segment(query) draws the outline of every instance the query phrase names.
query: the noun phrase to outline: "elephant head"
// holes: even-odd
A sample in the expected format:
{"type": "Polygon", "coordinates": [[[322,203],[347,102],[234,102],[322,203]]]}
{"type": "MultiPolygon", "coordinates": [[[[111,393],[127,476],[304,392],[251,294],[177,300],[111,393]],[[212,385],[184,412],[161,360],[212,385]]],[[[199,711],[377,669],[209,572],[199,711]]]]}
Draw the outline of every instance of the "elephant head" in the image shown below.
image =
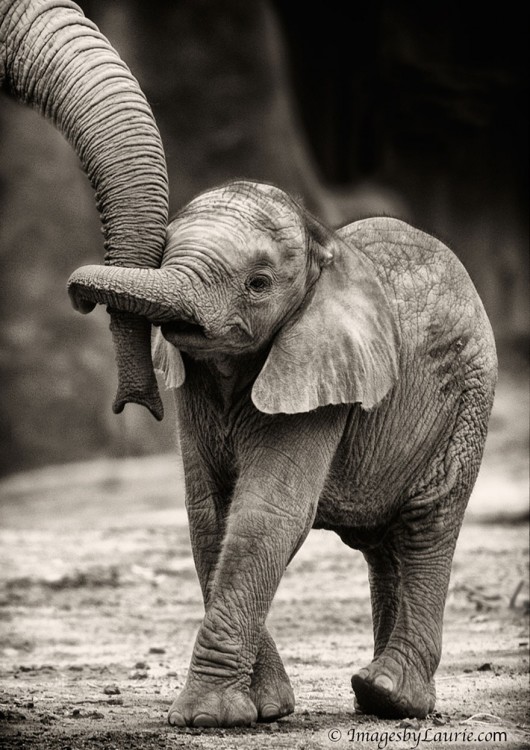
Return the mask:
{"type": "MultiPolygon", "coordinates": [[[[160,264],[164,246],[168,211],[168,184],[164,153],[159,133],[149,106],[135,79],[106,39],[71,0],[0,0],[0,84],[16,98],[33,106],[44,115],[49,117],[74,147],[95,191],[103,228],[106,262],[109,266],[157,268],[160,264]]],[[[150,325],[146,319],[109,307],[119,373],[118,393],[113,409],[119,413],[127,401],[146,405],[158,419],[162,419],[162,407],[151,363],[150,342],[150,325]]],[[[95,305],[87,301],[76,306],[82,312],[89,312],[95,305]]]]}
{"type": "Polygon", "coordinates": [[[154,269],[85,266],[74,272],[69,281],[69,291],[76,305],[100,303],[147,318],[161,329],[155,345],[155,361],[170,387],[179,387],[186,377],[179,350],[196,359],[246,359],[261,355],[260,370],[251,389],[254,406],[266,413],[292,413],[309,411],[323,405],[358,402],[369,409],[383,398],[397,378],[398,342],[394,315],[372,263],[360,250],[344,245],[336,234],[326,229],[280,189],[269,185],[238,181],[200,194],[179,213],[168,228],[168,238],[161,267],[154,269]]]}

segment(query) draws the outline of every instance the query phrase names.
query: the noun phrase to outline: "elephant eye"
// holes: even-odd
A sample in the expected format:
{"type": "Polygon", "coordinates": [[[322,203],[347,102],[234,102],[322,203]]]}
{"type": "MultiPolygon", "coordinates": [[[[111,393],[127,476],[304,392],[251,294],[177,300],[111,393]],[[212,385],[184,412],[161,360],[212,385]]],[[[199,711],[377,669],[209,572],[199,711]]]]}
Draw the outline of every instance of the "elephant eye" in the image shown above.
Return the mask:
{"type": "Polygon", "coordinates": [[[253,274],[247,279],[246,284],[247,288],[252,291],[257,292],[261,292],[265,291],[270,287],[272,282],[271,278],[267,275],[263,274],[253,274]]]}

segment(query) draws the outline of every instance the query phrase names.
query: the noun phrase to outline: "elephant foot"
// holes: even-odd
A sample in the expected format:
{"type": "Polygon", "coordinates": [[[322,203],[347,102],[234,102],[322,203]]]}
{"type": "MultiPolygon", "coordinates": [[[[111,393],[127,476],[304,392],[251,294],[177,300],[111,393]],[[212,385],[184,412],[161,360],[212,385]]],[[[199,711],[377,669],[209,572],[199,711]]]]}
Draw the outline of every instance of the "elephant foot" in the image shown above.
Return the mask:
{"type": "Polygon", "coordinates": [[[255,723],[257,719],[257,712],[256,707],[248,694],[234,688],[212,690],[206,691],[186,686],[170,708],[168,714],[168,722],[173,726],[210,727],[226,727],[249,726],[255,723]]]}
{"type": "Polygon", "coordinates": [[[294,694],[288,677],[281,663],[275,664],[273,669],[270,665],[256,664],[255,666],[250,689],[250,695],[258,713],[258,721],[271,722],[293,713],[295,706],[294,694]]]}
{"type": "Polygon", "coordinates": [[[367,667],[362,669],[352,677],[352,686],[356,696],[355,705],[356,709],[364,713],[376,715],[380,717],[393,719],[410,717],[423,718],[434,709],[436,695],[434,681],[427,684],[412,665],[404,669],[399,662],[390,656],[382,655],[367,667]]]}

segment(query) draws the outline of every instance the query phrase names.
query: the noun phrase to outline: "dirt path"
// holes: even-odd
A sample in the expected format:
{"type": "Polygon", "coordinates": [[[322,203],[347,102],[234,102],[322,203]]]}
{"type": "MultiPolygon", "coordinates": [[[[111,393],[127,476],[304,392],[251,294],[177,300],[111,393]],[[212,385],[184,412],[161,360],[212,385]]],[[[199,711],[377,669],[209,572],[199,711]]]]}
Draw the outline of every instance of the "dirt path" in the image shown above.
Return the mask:
{"type": "MultiPolygon", "coordinates": [[[[498,469],[508,462],[496,454],[501,444],[494,430],[492,455],[458,543],[446,615],[443,659],[437,675],[437,713],[420,722],[401,723],[354,715],[350,679],[352,673],[370,660],[372,644],[368,583],[364,560],[328,532],[312,532],[284,577],[270,616],[270,626],[290,674],[297,699],[296,714],[279,722],[246,730],[176,730],[165,723],[166,710],[184,681],[194,639],[202,614],[200,592],[191,557],[182,496],[182,483],[175,460],[165,457],[52,468],[6,480],[1,484],[0,579],[0,747],[44,750],[198,748],[206,750],[234,748],[396,748],[468,746],[471,737],[490,736],[487,747],[530,747],[528,716],[528,524],[514,522],[514,514],[494,523],[479,522],[496,506],[490,495],[509,481],[498,469]],[[458,733],[454,746],[441,733],[458,733]],[[390,733],[412,733],[404,743],[390,733]],[[495,731],[506,732],[506,737],[491,738],[495,731]]],[[[508,488],[521,504],[521,466],[509,468],[512,483],[508,488]]]]}
{"type": "MultiPolygon", "coordinates": [[[[165,725],[165,713],[176,691],[182,686],[195,634],[202,612],[199,588],[190,554],[184,511],[132,509],[133,522],[112,523],[102,511],[82,530],[67,512],[46,517],[43,508],[27,506],[27,527],[2,530],[2,659],[1,728],[6,748],[231,748],[305,748],[353,746],[347,731],[405,731],[398,723],[353,716],[350,674],[370,660],[371,634],[368,585],[364,560],[328,532],[313,532],[284,577],[269,623],[291,676],[297,698],[297,713],[281,722],[247,731],[177,731],[165,725]],[[326,734],[337,728],[344,737],[333,744],[326,734]]],[[[519,583],[527,580],[528,528],[518,525],[488,525],[468,523],[463,530],[456,555],[446,618],[444,658],[438,674],[438,715],[408,727],[409,731],[480,731],[507,730],[511,747],[524,747],[528,681],[528,636],[525,602],[528,598],[526,583],[514,599],[519,583]]]]}

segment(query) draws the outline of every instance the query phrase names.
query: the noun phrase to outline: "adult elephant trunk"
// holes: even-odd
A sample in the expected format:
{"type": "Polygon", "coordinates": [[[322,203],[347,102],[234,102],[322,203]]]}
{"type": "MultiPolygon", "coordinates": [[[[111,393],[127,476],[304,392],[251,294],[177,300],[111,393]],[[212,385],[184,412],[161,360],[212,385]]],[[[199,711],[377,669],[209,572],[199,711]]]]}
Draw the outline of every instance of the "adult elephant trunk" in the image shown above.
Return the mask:
{"type": "Polygon", "coordinates": [[[157,269],[135,268],[123,268],[89,265],[80,268],[73,272],[68,281],[68,290],[74,306],[78,308],[87,305],[104,304],[116,310],[124,311],[137,317],[141,316],[159,324],[177,321],[199,323],[196,311],[196,293],[191,286],[187,276],[179,271],[177,267],[166,266],[157,269]]]}
{"type": "MultiPolygon", "coordinates": [[[[161,260],[168,217],[168,185],[166,164],[160,136],[149,106],[137,82],[108,41],[71,0],[0,0],[0,83],[16,98],[33,106],[52,121],[74,147],[95,191],[104,233],[105,263],[114,266],[158,268],[161,260]]],[[[118,393],[113,408],[117,414],[128,401],[143,404],[160,420],[163,412],[150,357],[150,325],[145,319],[110,308],[112,330],[118,365],[118,393]]],[[[90,312],[94,304],[79,305],[80,312],[90,312]]]]}

